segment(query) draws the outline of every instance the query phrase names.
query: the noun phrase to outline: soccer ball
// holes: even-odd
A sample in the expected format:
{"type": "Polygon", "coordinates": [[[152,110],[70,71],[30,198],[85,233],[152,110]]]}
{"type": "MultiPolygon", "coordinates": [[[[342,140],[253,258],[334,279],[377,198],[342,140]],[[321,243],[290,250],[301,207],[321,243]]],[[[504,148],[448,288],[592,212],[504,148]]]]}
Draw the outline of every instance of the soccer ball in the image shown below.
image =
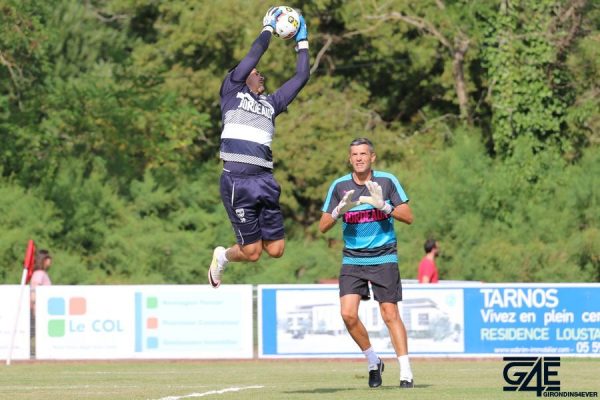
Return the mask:
{"type": "Polygon", "coordinates": [[[293,38],[296,34],[300,26],[300,16],[298,12],[294,9],[290,7],[286,6],[280,6],[276,8],[282,11],[276,22],[276,27],[274,33],[274,35],[282,39],[287,40],[293,38]]]}

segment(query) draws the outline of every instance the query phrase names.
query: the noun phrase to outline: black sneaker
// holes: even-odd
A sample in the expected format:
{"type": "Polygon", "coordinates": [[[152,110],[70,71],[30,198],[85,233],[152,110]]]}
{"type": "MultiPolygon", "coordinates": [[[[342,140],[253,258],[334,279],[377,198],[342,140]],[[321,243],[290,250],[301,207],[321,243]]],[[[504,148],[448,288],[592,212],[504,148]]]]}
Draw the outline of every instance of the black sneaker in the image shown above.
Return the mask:
{"type": "Polygon", "coordinates": [[[400,383],[400,388],[414,388],[414,380],[409,380],[411,381],[405,380],[401,380],[400,383]]]}
{"type": "Polygon", "coordinates": [[[382,382],[382,379],[381,374],[383,373],[384,369],[384,362],[380,359],[379,358],[379,362],[377,365],[377,369],[371,370],[369,372],[369,387],[373,387],[372,388],[381,386],[382,382]]]}

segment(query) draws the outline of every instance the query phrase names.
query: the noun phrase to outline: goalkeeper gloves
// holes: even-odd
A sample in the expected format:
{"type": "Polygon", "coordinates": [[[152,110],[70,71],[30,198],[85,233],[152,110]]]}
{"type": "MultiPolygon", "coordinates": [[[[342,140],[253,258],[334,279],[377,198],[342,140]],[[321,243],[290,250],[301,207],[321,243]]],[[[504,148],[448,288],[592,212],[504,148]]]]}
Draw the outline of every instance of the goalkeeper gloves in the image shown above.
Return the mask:
{"type": "Polygon", "coordinates": [[[300,25],[296,34],[294,38],[297,44],[296,49],[296,51],[300,49],[308,49],[308,33],[306,23],[304,18],[302,14],[300,14],[300,25]]]}
{"type": "Polygon", "coordinates": [[[378,209],[382,211],[388,215],[392,213],[393,209],[391,205],[387,203],[383,200],[382,188],[379,184],[373,181],[367,181],[366,184],[368,190],[371,196],[360,196],[359,202],[369,204],[378,209]]]}
{"type": "Polygon", "coordinates": [[[263,19],[263,31],[268,30],[272,33],[274,32],[276,28],[276,24],[278,17],[282,14],[282,10],[277,7],[270,7],[265,15],[263,19]]]}
{"type": "Polygon", "coordinates": [[[349,190],[351,191],[346,192],[341,200],[334,210],[333,210],[331,214],[333,218],[337,220],[339,217],[354,207],[359,205],[361,203],[358,201],[353,201],[351,200],[354,190],[349,190]]]}
{"type": "Polygon", "coordinates": [[[297,32],[294,38],[297,43],[308,40],[308,33],[306,23],[304,17],[300,13],[300,24],[297,32]]]}

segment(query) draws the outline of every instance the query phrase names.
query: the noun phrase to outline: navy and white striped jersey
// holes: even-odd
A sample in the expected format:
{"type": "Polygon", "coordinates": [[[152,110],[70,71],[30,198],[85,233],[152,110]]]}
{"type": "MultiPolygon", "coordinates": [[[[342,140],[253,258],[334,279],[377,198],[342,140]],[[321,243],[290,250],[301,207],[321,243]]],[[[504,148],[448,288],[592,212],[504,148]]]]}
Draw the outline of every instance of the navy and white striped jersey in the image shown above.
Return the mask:
{"type": "Polygon", "coordinates": [[[223,129],[221,135],[220,158],[225,161],[230,161],[258,166],[273,169],[273,159],[271,149],[271,144],[275,131],[275,117],[285,110],[309,79],[309,58],[307,49],[298,50],[296,74],[271,95],[257,95],[250,91],[246,83],[246,79],[268,47],[271,36],[270,32],[263,31],[253,44],[248,54],[225,78],[220,91],[223,129]]]}
{"type": "MultiPolygon", "coordinates": [[[[364,266],[398,262],[396,237],[394,229],[394,218],[368,204],[362,204],[345,213],[342,218],[343,238],[345,243],[342,265],[355,265],[364,266]]],[[[322,211],[332,213],[347,191],[355,190],[351,200],[357,201],[360,196],[371,196],[366,186],[357,184],[352,178],[352,174],[348,174],[334,181],[330,187],[322,211]]],[[[372,180],[376,182],[381,186],[384,200],[394,207],[409,201],[409,200],[397,178],[391,174],[379,171],[372,171],[372,180]]]]}

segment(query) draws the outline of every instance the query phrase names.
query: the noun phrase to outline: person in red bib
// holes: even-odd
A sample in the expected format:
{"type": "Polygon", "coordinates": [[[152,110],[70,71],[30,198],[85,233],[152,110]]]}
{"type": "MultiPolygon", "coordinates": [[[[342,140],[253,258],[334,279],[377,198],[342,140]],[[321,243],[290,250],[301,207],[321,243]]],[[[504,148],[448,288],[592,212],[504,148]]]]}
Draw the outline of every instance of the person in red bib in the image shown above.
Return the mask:
{"type": "Polygon", "coordinates": [[[418,283],[438,283],[439,279],[438,271],[435,263],[435,259],[439,253],[439,249],[437,243],[434,239],[429,239],[424,243],[424,248],[426,255],[422,259],[419,264],[418,271],[418,283]]]}

